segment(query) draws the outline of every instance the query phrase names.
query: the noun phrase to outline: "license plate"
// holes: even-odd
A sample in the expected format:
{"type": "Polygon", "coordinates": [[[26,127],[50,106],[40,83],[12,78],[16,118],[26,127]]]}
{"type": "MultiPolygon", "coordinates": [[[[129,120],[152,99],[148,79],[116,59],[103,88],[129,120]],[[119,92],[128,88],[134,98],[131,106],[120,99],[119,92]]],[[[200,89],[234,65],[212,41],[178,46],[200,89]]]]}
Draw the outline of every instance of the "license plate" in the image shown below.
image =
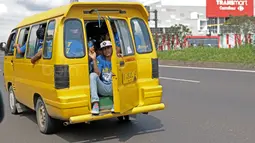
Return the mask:
{"type": "Polygon", "coordinates": [[[134,71],[131,72],[123,73],[123,84],[131,83],[131,82],[135,81],[136,76],[136,72],[134,71]]]}

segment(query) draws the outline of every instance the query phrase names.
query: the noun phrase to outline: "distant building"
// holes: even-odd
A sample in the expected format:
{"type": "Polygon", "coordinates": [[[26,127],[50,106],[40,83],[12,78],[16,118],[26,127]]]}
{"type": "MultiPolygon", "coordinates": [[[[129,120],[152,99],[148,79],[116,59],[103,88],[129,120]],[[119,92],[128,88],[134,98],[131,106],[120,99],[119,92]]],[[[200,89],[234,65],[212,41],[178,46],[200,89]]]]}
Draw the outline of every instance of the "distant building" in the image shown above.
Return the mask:
{"type": "MultiPolygon", "coordinates": [[[[164,32],[166,28],[168,28],[173,25],[178,24],[183,24],[188,26],[191,30],[193,35],[205,35],[209,33],[216,35],[221,33],[221,25],[228,19],[230,14],[234,16],[242,15],[246,14],[250,16],[254,16],[254,4],[253,0],[244,0],[240,3],[238,2],[234,2],[231,0],[206,0],[206,6],[172,6],[162,5],[161,0],[146,0],[148,1],[143,1],[144,5],[150,6],[150,9],[153,10],[158,9],[158,20],[159,18],[158,25],[159,31],[164,32]]],[[[156,31],[154,30],[155,25],[154,21],[150,21],[149,24],[152,30],[152,31],[156,31]]],[[[150,12],[151,19],[154,19],[154,14],[150,12]]]]}
{"type": "MultiPolygon", "coordinates": [[[[159,31],[160,31],[164,32],[166,28],[168,28],[173,25],[177,24],[181,24],[186,25],[191,29],[193,35],[206,35],[208,31],[207,30],[207,25],[206,12],[206,8],[201,6],[167,6],[161,5],[161,2],[157,2],[149,5],[151,10],[155,10],[156,8],[158,11],[158,20],[159,18],[158,25],[159,31]]],[[[153,31],[154,31],[155,23],[154,21],[150,21],[149,24],[152,30],[153,31]]],[[[150,13],[151,20],[152,19],[154,19],[154,13],[150,13]]]]}

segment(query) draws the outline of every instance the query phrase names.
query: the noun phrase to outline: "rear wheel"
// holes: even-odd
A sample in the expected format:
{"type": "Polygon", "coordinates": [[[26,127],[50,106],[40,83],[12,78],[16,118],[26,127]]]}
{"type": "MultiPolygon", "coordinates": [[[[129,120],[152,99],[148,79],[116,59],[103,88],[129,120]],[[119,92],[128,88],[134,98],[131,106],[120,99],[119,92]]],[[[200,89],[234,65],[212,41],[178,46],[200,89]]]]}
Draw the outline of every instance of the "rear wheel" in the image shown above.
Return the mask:
{"type": "Polygon", "coordinates": [[[9,97],[8,95],[9,101],[9,106],[12,114],[18,114],[17,107],[16,106],[17,102],[14,92],[12,85],[11,87],[10,85],[9,90],[9,97]]]}
{"type": "Polygon", "coordinates": [[[123,121],[124,119],[122,115],[121,117],[117,117],[119,121],[123,121]]]}
{"type": "Polygon", "coordinates": [[[56,132],[60,129],[61,125],[61,122],[58,120],[51,118],[48,114],[44,103],[42,99],[39,97],[36,104],[36,113],[37,123],[39,127],[40,131],[41,132],[45,134],[51,134],[56,132]]]}
{"type": "Polygon", "coordinates": [[[130,121],[130,116],[124,116],[125,121],[130,121]]]}
{"type": "Polygon", "coordinates": [[[124,116],[118,117],[119,121],[130,121],[130,116],[126,115],[128,116],[124,116]]]}

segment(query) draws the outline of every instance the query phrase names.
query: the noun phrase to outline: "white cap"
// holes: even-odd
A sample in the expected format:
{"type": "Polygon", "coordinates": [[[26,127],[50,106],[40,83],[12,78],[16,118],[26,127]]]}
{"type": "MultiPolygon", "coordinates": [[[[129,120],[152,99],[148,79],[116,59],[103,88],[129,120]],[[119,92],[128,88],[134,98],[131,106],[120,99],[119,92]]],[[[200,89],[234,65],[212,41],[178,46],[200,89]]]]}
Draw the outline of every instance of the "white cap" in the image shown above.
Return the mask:
{"type": "Polygon", "coordinates": [[[100,47],[102,48],[110,46],[112,46],[111,42],[109,41],[103,41],[102,43],[101,41],[100,47]]]}

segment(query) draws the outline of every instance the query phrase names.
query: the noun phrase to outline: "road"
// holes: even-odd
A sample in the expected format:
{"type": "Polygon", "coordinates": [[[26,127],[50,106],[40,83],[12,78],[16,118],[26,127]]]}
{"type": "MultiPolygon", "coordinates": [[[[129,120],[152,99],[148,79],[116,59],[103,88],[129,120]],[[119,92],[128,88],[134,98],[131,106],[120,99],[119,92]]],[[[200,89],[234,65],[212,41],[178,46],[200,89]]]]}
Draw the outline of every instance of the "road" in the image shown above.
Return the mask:
{"type": "MultiPolygon", "coordinates": [[[[15,116],[10,114],[8,108],[5,109],[6,113],[4,121],[0,126],[0,138],[2,143],[84,143],[88,142],[111,143],[123,142],[132,143],[224,143],[254,143],[255,139],[255,103],[254,105],[255,97],[255,73],[250,73],[206,70],[196,69],[182,69],[178,68],[160,67],[161,82],[164,91],[163,100],[167,108],[163,111],[154,112],[148,115],[139,115],[138,118],[130,123],[120,123],[115,119],[94,122],[90,124],[79,124],[66,127],[59,133],[52,135],[44,135],[39,132],[35,119],[35,114],[31,113],[15,116]]],[[[4,92],[5,107],[8,107],[7,94],[4,92]]],[[[1,81],[0,87],[3,92],[3,84],[1,81]]],[[[1,75],[0,80],[4,80],[1,75]]]]}

